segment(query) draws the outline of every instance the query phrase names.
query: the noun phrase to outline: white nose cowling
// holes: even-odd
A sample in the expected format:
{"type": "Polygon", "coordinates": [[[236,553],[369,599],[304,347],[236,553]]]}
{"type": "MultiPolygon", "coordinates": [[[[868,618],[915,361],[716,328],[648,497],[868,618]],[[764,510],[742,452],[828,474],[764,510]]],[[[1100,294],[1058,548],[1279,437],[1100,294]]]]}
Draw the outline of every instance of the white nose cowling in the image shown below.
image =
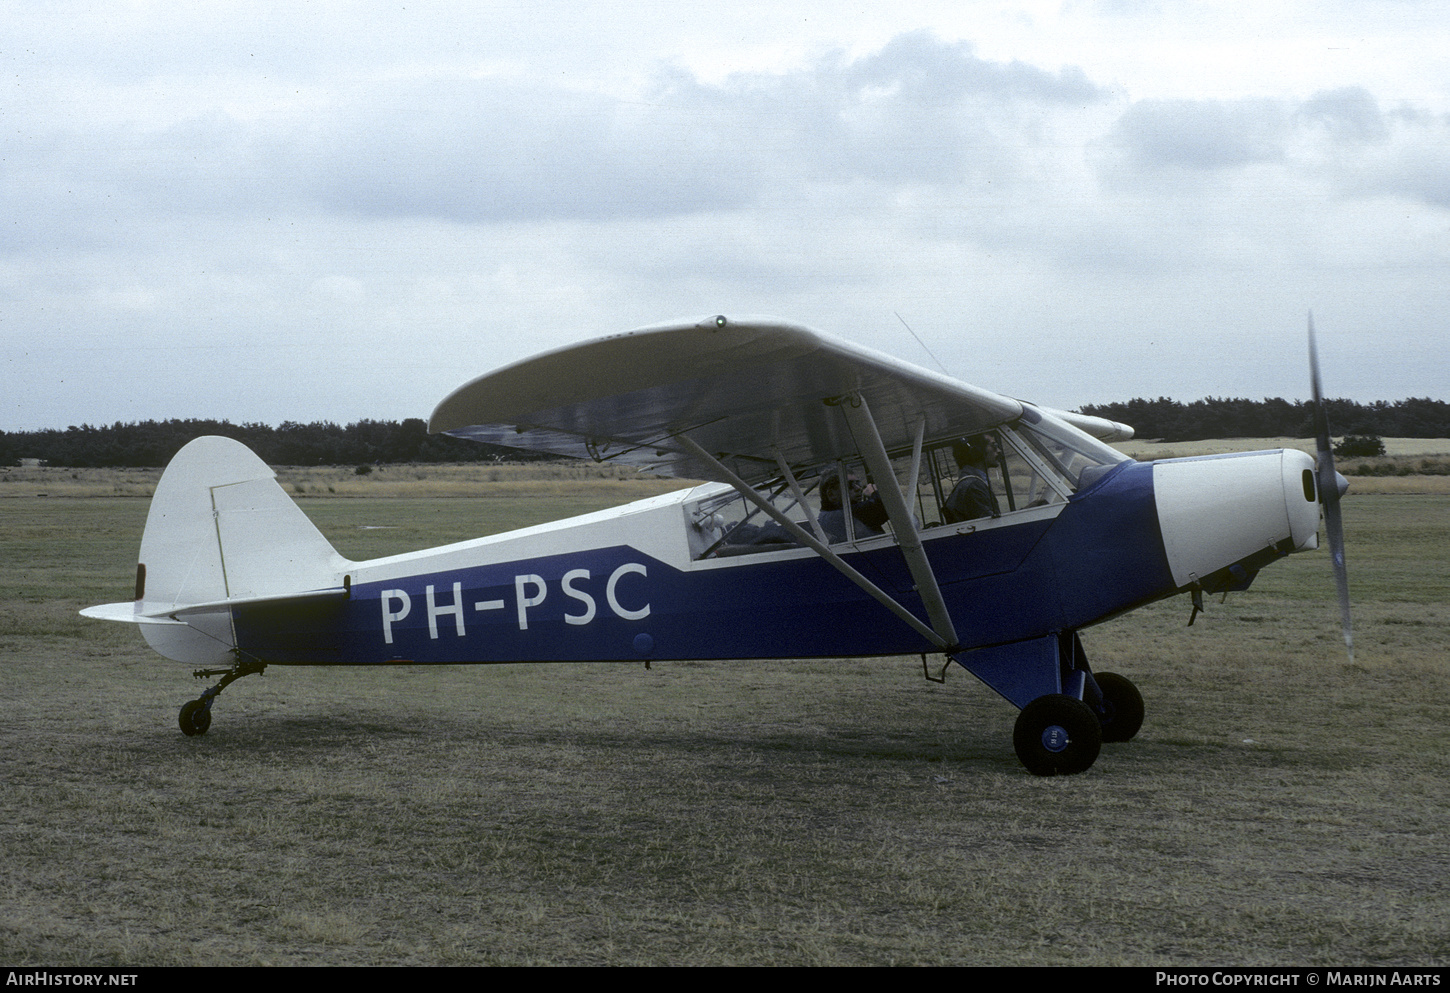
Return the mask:
{"type": "Polygon", "coordinates": [[[1316,548],[1319,511],[1314,478],[1314,459],[1306,453],[1290,449],[1154,462],[1153,478],[1156,506],[1169,568],[1175,583],[1181,588],[1197,583],[1204,577],[1271,548],[1298,551],[1316,548]]]}

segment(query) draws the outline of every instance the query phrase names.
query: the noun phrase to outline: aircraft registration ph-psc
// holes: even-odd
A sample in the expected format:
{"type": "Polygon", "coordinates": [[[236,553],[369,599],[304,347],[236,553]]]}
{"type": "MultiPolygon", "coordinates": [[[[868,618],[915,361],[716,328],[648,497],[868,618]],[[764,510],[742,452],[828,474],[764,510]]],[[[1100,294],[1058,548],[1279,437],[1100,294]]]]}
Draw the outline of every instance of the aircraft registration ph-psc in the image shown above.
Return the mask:
{"type": "MultiPolygon", "coordinates": [[[[451,618],[456,637],[465,638],[468,611],[461,579],[452,583],[451,601],[443,604],[432,583],[425,587],[427,627],[430,640],[439,639],[439,618],[451,618]]],[[[594,620],[598,612],[598,602],[586,585],[591,578],[589,569],[574,569],[564,573],[559,583],[561,593],[574,601],[579,613],[564,613],[563,622],[572,625],[586,625],[594,620]]],[[[549,583],[537,573],[513,576],[513,603],[516,613],[518,630],[527,631],[529,610],[542,605],[548,597],[549,583]]],[[[614,616],[637,622],[649,616],[650,608],[647,602],[637,609],[628,609],[620,603],[617,591],[619,580],[624,576],[634,574],[647,577],[647,566],[636,562],[627,562],[613,571],[604,585],[604,597],[614,616]]],[[[409,619],[414,598],[404,589],[387,589],[380,593],[382,637],[386,644],[393,644],[393,625],[409,619]]],[[[472,612],[504,611],[510,603],[501,599],[477,599],[471,602],[472,612]]]]}

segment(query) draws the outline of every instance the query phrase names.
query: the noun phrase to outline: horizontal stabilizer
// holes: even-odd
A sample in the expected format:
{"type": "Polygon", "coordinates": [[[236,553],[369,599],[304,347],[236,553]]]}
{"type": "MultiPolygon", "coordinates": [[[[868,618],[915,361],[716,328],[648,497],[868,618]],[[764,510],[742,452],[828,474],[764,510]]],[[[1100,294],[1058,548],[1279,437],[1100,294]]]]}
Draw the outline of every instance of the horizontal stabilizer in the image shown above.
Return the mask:
{"type": "Polygon", "coordinates": [[[132,601],[94,606],[80,610],[81,615],[96,619],[142,624],[169,625],[186,625],[183,617],[229,611],[234,608],[257,606],[274,606],[288,604],[301,606],[346,600],[351,595],[348,587],[335,587],[328,589],[278,595],[233,598],[178,606],[173,604],[150,601],[132,601]]]}
{"type": "Polygon", "coordinates": [[[137,609],[142,604],[132,601],[92,606],[78,612],[84,617],[109,621],[141,624],[174,625],[186,626],[186,622],[173,619],[164,615],[150,615],[142,613],[137,609]]]}

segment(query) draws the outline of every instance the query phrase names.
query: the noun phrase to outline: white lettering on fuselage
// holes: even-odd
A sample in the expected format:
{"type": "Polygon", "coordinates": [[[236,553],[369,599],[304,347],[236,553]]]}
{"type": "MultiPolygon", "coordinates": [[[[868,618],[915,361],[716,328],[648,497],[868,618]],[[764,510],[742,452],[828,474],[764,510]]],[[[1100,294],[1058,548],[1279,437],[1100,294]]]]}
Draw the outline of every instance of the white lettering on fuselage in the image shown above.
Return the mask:
{"type": "MultiPolygon", "coordinates": [[[[428,632],[431,640],[439,639],[439,618],[450,617],[457,637],[466,637],[464,596],[461,582],[453,582],[450,602],[441,602],[434,585],[426,585],[425,592],[428,632]]],[[[588,569],[575,569],[564,573],[559,587],[583,612],[563,614],[565,622],[572,625],[588,625],[598,614],[597,600],[583,585],[592,578],[588,569]]],[[[640,563],[626,563],[613,570],[605,584],[605,601],[615,615],[625,620],[638,621],[649,616],[651,608],[648,602],[634,608],[620,601],[621,578],[632,575],[647,577],[647,567],[640,563]]],[[[549,593],[548,581],[536,574],[519,574],[514,577],[514,600],[518,630],[529,628],[529,609],[543,605],[549,593]]],[[[385,644],[393,644],[393,625],[407,619],[413,603],[408,593],[400,589],[383,590],[380,595],[382,625],[385,644]]],[[[475,612],[507,609],[504,599],[477,600],[472,605],[475,612]]]]}
{"type": "Polygon", "coordinates": [[[380,600],[382,607],[382,620],[385,644],[393,644],[392,631],[392,623],[407,618],[411,608],[411,600],[408,594],[402,590],[387,590],[382,592],[380,600]],[[401,602],[401,608],[396,611],[391,611],[389,604],[395,600],[401,602]]]}
{"type": "Polygon", "coordinates": [[[447,607],[438,607],[435,601],[434,585],[426,586],[427,619],[431,639],[437,640],[438,636],[437,617],[451,615],[455,618],[456,633],[461,637],[465,634],[462,599],[462,582],[454,582],[452,589],[452,605],[447,607]]]}
{"type": "Polygon", "coordinates": [[[536,574],[515,576],[515,587],[517,610],[518,629],[523,630],[528,629],[527,608],[541,604],[547,597],[547,586],[545,580],[536,574]],[[537,594],[532,596],[525,596],[525,587],[531,585],[536,588],[537,594]]]}
{"type": "Polygon", "coordinates": [[[596,600],[587,592],[576,588],[572,585],[575,580],[589,580],[590,572],[584,569],[578,569],[567,572],[562,578],[561,584],[564,594],[584,604],[584,614],[565,614],[565,621],[572,625],[581,625],[588,624],[595,617],[597,610],[596,600]]]}
{"type": "Polygon", "coordinates": [[[650,608],[648,603],[636,610],[628,610],[620,604],[616,596],[616,587],[622,575],[631,574],[646,575],[646,566],[636,563],[623,564],[613,572],[606,585],[606,597],[610,607],[618,616],[627,620],[642,620],[650,614],[650,608]]]}

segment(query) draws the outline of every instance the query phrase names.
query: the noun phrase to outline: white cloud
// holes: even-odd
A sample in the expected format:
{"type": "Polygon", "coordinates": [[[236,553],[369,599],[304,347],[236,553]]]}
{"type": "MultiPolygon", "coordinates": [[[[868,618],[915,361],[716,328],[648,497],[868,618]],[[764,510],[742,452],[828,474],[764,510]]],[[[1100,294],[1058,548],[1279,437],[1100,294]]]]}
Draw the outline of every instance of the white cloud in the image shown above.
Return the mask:
{"type": "Polygon", "coordinates": [[[513,78],[448,74],[360,82],[322,102],[287,101],[247,117],[222,105],[183,107],[175,120],[120,114],[35,125],[44,139],[16,141],[4,166],[13,212],[41,214],[28,233],[112,214],[274,213],[310,209],[343,215],[437,217],[473,223],[564,218],[659,217],[703,213],[793,199],[793,191],[813,182],[953,185],[982,175],[1009,182],[1042,108],[1090,105],[1103,96],[1078,70],[1051,73],[1019,63],[991,63],[975,57],[970,46],[916,33],[895,39],[881,52],[853,61],[836,56],[785,74],[740,74],[714,85],[674,71],[657,77],[642,96],[625,98],[513,78]]]}
{"type": "MultiPolygon", "coordinates": [[[[962,377],[1062,406],[1141,394],[1286,393],[1279,362],[1298,364],[1303,310],[1315,307],[1330,351],[1336,327],[1370,342],[1444,340],[1449,103],[1396,67],[1361,73],[1315,47],[1360,28],[1365,46],[1396,38],[1429,68],[1444,62],[1434,29],[1403,33],[1379,6],[1377,22],[1336,6],[1330,24],[1256,12],[1244,25],[1148,5],[1016,4],[964,16],[960,4],[909,2],[842,21],[825,3],[791,11],[764,3],[656,23],[659,8],[593,7],[580,25],[548,4],[367,17],[368,8],[343,2],[289,6],[133,4],[88,20],[83,5],[60,17],[26,6],[13,26],[21,45],[0,53],[14,83],[0,118],[0,367],[26,387],[0,405],[0,428],[196,414],[268,421],[416,416],[461,379],[541,348],[687,313],[774,312],[926,361],[895,319],[900,311],[962,377]],[[1261,344],[1268,328],[1283,328],[1287,346],[1261,344]]],[[[1408,369],[1349,361],[1364,399],[1409,393],[1408,369]]],[[[1413,370],[1445,368],[1430,355],[1413,370]]]]}
{"type": "Polygon", "coordinates": [[[1206,101],[1148,100],[1135,103],[1120,118],[1109,141],[1119,149],[1130,167],[1149,172],[1166,169],[1209,170],[1240,167],[1256,163],[1278,161],[1282,156],[1288,121],[1280,104],[1267,100],[1206,101]]]}

